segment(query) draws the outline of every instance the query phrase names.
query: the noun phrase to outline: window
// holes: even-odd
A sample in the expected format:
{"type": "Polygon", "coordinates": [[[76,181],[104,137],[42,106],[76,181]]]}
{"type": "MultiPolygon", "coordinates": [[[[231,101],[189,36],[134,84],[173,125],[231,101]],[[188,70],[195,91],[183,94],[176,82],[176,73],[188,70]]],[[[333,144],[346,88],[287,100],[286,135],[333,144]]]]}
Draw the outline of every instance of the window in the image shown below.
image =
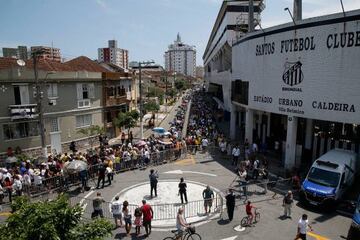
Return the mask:
{"type": "Polygon", "coordinates": [[[131,86],[132,85],[129,85],[128,90],[130,93],[132,91],[131,86]]]}
{"type": "Polygon", "coordinates": [[[114,97],[115,93],[115,87],[113,86],[107,88],[108,92],[107,90],[108,93],[108,97],[114,97]]]}
{"type": "Polygon", "coordinates": [[[94,84],[92,83],[78,83],[77,86],[77,96],[79,100],[86,99],[94,98],[94,84]]]}
{"type": "Polygon", "coordinates": [[[117,87],[117,96],[122,96],[126,95],[125,89],[123,85],[120,86],[119,84],[117,87]]]}
{"type": "Polygon", "coordinates": [[[83,127],[87,127],[91,125],[92,125],[92,115],[90,114],[85,114],[87,115],[82,115],[76,116],[76,127],[79,128],[83,127]]]}
{"type": "Polygon", "coordinates": [[[59,132],[59,127],[58,120],[57,118],[53,118],[51,119],[50,120],[50,132],[59,132]]]}
{"type": "Polygon", "coordinates": [[[55,83],[51,84],[49,84],[48,87],[48,98],[56,98],[58,97],[57,90],[57,84],[55,83]]]}
{"type": "Polygon", "coordinates": [[[77,92],[78,104],[78,108],[80,108],[91,107],[91,103],[90,99],[96,98],[95,97],[94,91],[95,91],[93,83],[78,83],[77,86],[77,92]]]}
{"type": "Polygon", "coordinates": [[[39,130],[38,122],[34,121],[36,122],[26,122],[16,123],[4,124],[3,127],[4,136],[4,140],[8,140],[17,139],[35,136],[38,136],[40,131],[39,130]]]}
{"type": "Polygon", "coordinates": [[[29,104],[29,94],[28,85],[26,84],[22,85],[15,85],[13,86],[14,92],[15,105],[18,105],[29,104]]]}

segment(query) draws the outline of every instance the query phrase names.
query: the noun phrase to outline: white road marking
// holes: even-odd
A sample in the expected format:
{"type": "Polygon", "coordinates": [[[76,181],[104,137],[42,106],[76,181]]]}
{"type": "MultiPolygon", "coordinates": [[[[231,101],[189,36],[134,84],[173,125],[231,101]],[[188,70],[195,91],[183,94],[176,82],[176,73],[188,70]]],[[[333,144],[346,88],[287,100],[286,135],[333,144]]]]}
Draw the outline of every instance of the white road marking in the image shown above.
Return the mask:
{"type": "Polygon", "coordinates": [[[94,190],[92,190],[87,194],[86,194],[82,200],[81,199],[80,203],[81,206],[83,210],[84,212],[87,206],[87,203],[83,204],[86,199],[93,193],[94,193],[94,190]]]}
{"type": "Polygon", "coordinates": [[[234,237],[224,238],[226,239],[220,239],[223,240],[234,240],[239,236],[232,236],[234,237]]]}
{"type": "Polygon", "coordinates": [[[245,230],[245,227],[240,226],[242,225],[237,225],[239,226],[234,227],[234,230],[238,232],[241,232],[245,230]]]}
{"type": "Polygon", "coordinates": [[[185,173],[189,173],[203,175],[214,177],[218,176],[217,175],[209,173],[200,172],[192,171],[188,171],[176,170],[172,170],[174,171],[163,172],[166,174],[178,174],[180,175],[185,173]]]}

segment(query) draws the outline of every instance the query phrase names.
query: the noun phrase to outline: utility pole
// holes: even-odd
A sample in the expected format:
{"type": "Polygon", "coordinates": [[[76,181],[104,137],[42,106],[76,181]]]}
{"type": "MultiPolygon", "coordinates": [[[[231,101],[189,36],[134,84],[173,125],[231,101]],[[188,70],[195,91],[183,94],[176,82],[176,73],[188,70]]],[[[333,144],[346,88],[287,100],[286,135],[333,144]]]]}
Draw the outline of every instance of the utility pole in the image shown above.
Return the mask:
{"type": "Polygon", "coordinates": [[[139,99],[140,103],[139,107],[140,113],[140,127],[141,139],[145,138],[144,137],[143,124],[143,111],[142,94],[142,84],[141,73],[142,75],[141,69],[142,65],[147,65],[152,64],[155,62],[153,61],[149,61],[145,62],[140,62],[138,63],[139,71],[139,99]]]}
{"type": "Polygon", "coordinates": [[[46,159],[47,157],[47,150],[45,138],[44,118],[43,115],[42,100],[43,94],[42,92],[41,85],[39,82],[37,64],[37,54],[41,53],[38,51],[34,51],[32,55],[33,59],[33,64],[34,74],[36,86],[36,98],[37,108],[39,116],[39,124],[41,141],[42,153],[43,158],[46,159]]]}
{"type": "Polygon", "coordinates": [[[167,114],[167,105],[168,107],[167,100],[167,87],[168,83],[167,78],[167,74],[166,70],[164,70],[165,76],[165,85],[166,83],[165,88],[165,111],[167,114]]]}

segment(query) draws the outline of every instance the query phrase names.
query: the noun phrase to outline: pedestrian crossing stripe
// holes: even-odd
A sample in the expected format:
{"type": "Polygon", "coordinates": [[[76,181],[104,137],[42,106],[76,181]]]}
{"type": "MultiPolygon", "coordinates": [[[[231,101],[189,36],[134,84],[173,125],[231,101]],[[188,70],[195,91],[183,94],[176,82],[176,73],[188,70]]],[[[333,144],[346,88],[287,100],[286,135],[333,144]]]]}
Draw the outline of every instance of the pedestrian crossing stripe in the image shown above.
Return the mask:
{"type": "Polygon", "coordinates": [[[314,233],[312,232],[307,232],[307,236],[308,235],[316,239],[317,240],[330,240],[330,239],[314,233]]]}
{"type": "Polygon", "coordinates": [[[178,165],[184,166],[187,165],[192,165],[196,164],[196,162],[193,156],[189,156],[191,157],[182,160],[176,161],[175,164],[178,165]]]}

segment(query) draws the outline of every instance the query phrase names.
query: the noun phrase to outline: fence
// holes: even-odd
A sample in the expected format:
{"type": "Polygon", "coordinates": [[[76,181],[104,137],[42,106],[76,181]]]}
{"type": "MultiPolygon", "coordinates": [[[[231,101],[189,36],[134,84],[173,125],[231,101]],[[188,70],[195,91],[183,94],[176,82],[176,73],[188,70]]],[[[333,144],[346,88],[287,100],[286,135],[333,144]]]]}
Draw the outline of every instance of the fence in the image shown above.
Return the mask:
{"type": "MultiPolygon", "coordinates": [[[[177,148],[172,148],[161,151],[153,152],[150,155],[149,159],[139,156],[135,158],[133,157],[114,163],[114,172],[117,173],[140,168],[144,168],[150,166],[158,165],[178,160],[186,157],[187,153],[186,148],[176,149],[177,148]]],[[[64,191],[68,189],[73,186],[81,185],[81,179],[78,172],[71,174],[63,174],[47,178],[35,177],[34,182],[29,186],[24,184],[23,193],[32,196],[36,196],[57,190],[64,191]]],[[[90,165],[87,174],[87,181],[96,178],[99,169],[100,163],[95,165],[90,165]]]]}
{"type": "MultiPolygon", "coordinates": [[[[177,213],[179,208],[182,207],[184,208],[184,214],[185,218],[190,218],[197,217],[205,215],[204,202],[206,200],[199,200],[195,201],[190,201],[186,204],[176,203],[161,204],[151,205],[154,213],[153,217],[153,221],[166,220],[176,219],[177,213]]],[[[73,206],[79,203],[84,208],[83,215],[84,218],[90,218],[93,211],[92,204],[92,199],[76,197],[73,197],[69,199],[71,205],[73,206]]],[[[213,204],[212,209],[212,213],[222,213],[223,200],[221,194],[216,194],[212,200],[213,204]]],[[[104,202],[103,207],[103,213],[104,217],[109,219],[113,219],[113,216],[110,210],[111,202],[104,202]]],[[[135,209],[139,207],[139,205],[133,204],[129,204],[128,208],[130,213],[133,215],[135,211],[135,209]]]]}

